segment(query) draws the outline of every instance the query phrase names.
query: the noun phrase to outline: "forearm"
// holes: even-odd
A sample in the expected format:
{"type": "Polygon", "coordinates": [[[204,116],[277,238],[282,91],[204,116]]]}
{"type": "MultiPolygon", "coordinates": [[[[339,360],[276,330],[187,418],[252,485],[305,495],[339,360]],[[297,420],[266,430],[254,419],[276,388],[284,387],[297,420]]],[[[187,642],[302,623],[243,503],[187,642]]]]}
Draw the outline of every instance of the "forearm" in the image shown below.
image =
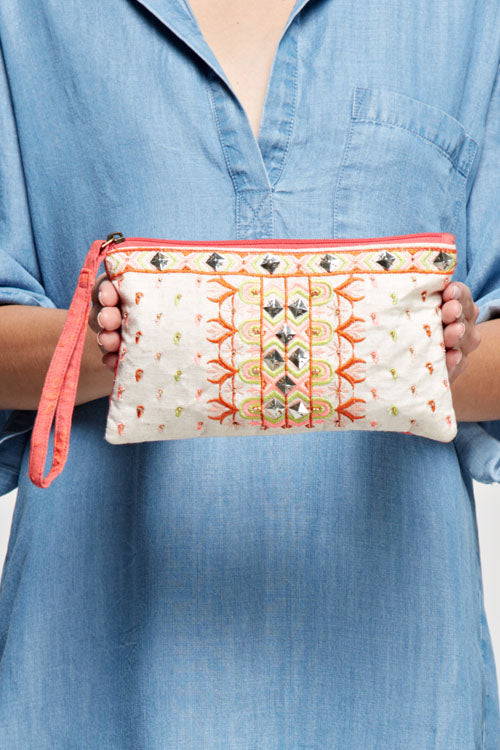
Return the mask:
{"type": "MultiPolygon", "coordinates": [[[[37,409],[46,373],[67,316],[68,310],[20,305],[2,305],[0,311],[0,409],[37,409]]],[[[81,404],[107,395],[111,392],[113,381],[113,372],[101,362],[102,354],[97,343],[95,333],[88,327],[82,356],[80,373],[75,404],[81,404]]]]}
{"type": "Polygon", "coordinates": [[[476,325],[481,335],[481,342],[477,348],[468,355],[467,368],[451,384],[452,397],[457,420],[466,422],[475,421],[485,421],[500,419],[500,319],[492,319],[476,325]]]}

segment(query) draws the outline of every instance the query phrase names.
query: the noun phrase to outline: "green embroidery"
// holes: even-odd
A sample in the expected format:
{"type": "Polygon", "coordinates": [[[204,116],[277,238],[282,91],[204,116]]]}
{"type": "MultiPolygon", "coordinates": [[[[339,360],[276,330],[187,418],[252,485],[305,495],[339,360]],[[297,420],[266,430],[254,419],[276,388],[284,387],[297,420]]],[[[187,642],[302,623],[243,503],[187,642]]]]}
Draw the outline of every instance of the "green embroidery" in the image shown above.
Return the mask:
{"type": "Polygon", "coordinates": [[[176,332],[174,335],[174,342],[175,344],[179,344],[181,336],[181,332],[176,332]]]}
{"type": "Polygon", "coordinates": [[[181,370],[177,370],[175,374],[174,373],[174,378],[176,382],[178,382],[182,373],[182,371],[181,370]]]}
{"type": "Polygon", "coordinates": [[[182,411],[182,407],[181,406],[177,406],[175,410],[175,416],[178,417],[179,417],[182,411]]]}
{"type": "Polygon", "coordinates": [[[177,306],[182,296],[182,293],[179,293],[175,296],[174,300],[174,304],[177,306]]]}
{"type": "Polygon", "coordinates": [[[398,413],[398,408],[396,406],[392,406],[390,410],[393,415],[396,416],[398,413]]]}
{"type": "Polygon", "coordinates": [[[395,368],[391,368],[390,371],[394,379],[397,379],[398,376],[396,371],[395,368]]]}

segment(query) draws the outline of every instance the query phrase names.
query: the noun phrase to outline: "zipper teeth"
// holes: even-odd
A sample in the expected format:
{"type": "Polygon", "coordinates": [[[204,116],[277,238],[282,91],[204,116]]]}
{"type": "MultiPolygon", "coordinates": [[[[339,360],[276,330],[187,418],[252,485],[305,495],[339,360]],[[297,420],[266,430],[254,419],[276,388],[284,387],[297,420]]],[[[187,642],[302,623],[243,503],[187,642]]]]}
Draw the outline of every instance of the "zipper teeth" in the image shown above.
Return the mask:
{"type": "Polygon", "coordinates": [[[175,240],[141,237],[128,237],[120,243],[111,243],[106,254],[115,253],[128,245],[142,245],[146,244],[161,245],[168,245],[174,247],[241,247],[247,247],[270,246],[276,248],[294,246],[301,247],[308,246],[312,248],[324,246],[357,246],[369,244],[385,245],[394,244],[399,244],[413,240],[422,242],[439,243],[455,246],[455,238],[453,234],[443,232],[441,233],[421,233],[393,236],[385,236],[373,238],[341,239],[302,239],[276,238],[233,240],[199,241],[175,240]]]}

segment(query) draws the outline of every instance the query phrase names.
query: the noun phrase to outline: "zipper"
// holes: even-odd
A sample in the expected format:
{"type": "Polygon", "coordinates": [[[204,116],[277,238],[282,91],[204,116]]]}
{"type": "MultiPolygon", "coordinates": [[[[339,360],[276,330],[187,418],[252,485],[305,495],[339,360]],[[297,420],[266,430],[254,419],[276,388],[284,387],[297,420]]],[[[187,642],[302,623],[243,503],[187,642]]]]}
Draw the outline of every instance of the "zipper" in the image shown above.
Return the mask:
{"type": "Polygon", "coordinates": [[[446,232],[434,233],[419,233],[391,236],[348,239],[301,239],[275,238],[232,240],[199,241],[176,240],[142,237],[125,237],[121,232],[115,232],[108,235],[100,250],[107,248],[105,255],[116,251],[113,245],[120,243],[127,245],[166,245],[174,247],[178,246],[211,247],[230,247],[271,246],[276,248],[283,247],[297,246],[301,247],[308,246],[312,247],[325,246],[361,245],[370,244],[387,245],[396,244],[407,241],[439,243],[455,246],[455,236],[451,233],[446,232]]]}

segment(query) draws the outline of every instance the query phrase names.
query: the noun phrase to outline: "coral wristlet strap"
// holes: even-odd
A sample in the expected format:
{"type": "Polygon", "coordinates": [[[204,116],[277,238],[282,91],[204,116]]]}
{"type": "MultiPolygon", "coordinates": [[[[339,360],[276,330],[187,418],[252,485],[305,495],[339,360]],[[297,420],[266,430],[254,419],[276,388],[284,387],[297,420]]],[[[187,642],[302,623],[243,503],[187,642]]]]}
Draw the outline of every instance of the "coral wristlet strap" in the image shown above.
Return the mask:
{"type": "Polygon", "coordinates": [[[92,243],[79,275],[78,283],[60,336],[46,375],[31,436],[31,448],[29,464],[29,477],[36,486],[46,488],[63,469],[67,458],[72,418],[76,396],[82,355],[86,337],[86,330],[90,313],[91,294],[99,266],[104,256],[104,250],[113,240],[109,234],[106,241],[97,240],[92,243]],[[55,415],[54,445],[52,466],[47,476],[43,477],[51,427],[55,415]]]}

